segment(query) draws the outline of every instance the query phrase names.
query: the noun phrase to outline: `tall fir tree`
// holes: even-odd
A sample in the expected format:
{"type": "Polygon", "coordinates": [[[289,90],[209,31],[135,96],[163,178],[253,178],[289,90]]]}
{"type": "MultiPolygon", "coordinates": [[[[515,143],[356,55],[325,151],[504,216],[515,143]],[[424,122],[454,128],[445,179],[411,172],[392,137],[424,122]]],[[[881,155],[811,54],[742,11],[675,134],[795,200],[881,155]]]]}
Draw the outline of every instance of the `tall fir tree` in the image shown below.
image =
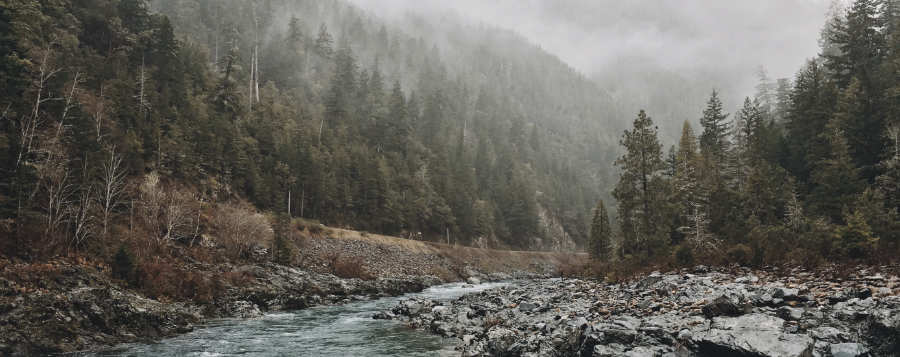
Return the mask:
{"type": "Polygon", "coordinates": [[[722,103],[718,95],[717,91],[713,90],[701,117],[700,122],[703,129],[700,138],[700,149],[703,156],[712,163],[717,176],[721,176],[725,169],[728,151],[730,147],[730,143],[728,139],[729,130],[729,126],[726,121],[728,114],[724,112],[722,103]]]}
{"type": "Polygon", "coordinates": [[[619,201],[618,212],[623,241],[623,249],[626,254],[641,254],[649,256],[665,247],[666,228],[658,223],[665,221],[662,207],[659,205],[663,201],[666,183],[660,175],[665,167],[662,157],[661,145],[658,140],[657,129],[645,111],[641,110],[634,121],[632,130],[626,130],[620,142],[626,149],[625,154],[615,161],[621,169],[620,178],[612,194],[619,201]]]}
{"type": "Polygon", "coordinates": [[[599,200],[595,209],[591,225],[589,251],[591,258],[599,261],[608,262],[612,256],[612,243],[611,245],[612,234],[607,211],[603,201],[599,200]]]}

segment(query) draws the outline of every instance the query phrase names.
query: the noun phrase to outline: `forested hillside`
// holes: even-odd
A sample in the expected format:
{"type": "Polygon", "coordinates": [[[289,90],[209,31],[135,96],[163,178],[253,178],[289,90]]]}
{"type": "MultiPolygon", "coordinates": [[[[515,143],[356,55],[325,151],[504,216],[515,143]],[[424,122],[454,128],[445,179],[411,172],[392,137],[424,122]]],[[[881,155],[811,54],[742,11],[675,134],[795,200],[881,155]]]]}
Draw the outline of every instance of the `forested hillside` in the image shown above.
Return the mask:
{"type": "Polygon", "coordinates": [[[429,23],[413,16],[398,24],[384,23],[340,1],[63,0],[47,1],[6,0],[0,3],[2,34],[2,171],[0,194],[4,228],[16,242],[54,241],[73,248],[107,234],[113,226],[147,230],[152,236],[192,241],[215,227],[200,215],[204,208],[248,200],[259,209],[356,229],[472,245],[534,249],[571,249],[586,242],[590,208],[611,186],[619,112],[602,91],[562,62],[508,31],[463,24],[449,17],[444,23],[429,23]]]}
{"type": "Polygon", "coordinates": [[[900,5],[897,1],[855,0],[847,10],[830,19],[823,32],[822,55],[809,61],[792,80],[761,81],[755,98],[745,98],[743,107],[729,115],[715,91],[699,116],[700,127],[696,129],[686,120],[679,143],[666,151],[650,114],[641,111],[621,140],[626,152],[615,163],[623,171],[613,193],[617,203],[619,235],[610,232],[602,203],[595,211],[591,248],[594,255],[604,260],[620,257],[637,262],[655,261],[691,265],[696,258],[718,263],[763,264],[790,262],[810,264],[859,259],[895,259],[900,247],[900,47],[900,5]]]}

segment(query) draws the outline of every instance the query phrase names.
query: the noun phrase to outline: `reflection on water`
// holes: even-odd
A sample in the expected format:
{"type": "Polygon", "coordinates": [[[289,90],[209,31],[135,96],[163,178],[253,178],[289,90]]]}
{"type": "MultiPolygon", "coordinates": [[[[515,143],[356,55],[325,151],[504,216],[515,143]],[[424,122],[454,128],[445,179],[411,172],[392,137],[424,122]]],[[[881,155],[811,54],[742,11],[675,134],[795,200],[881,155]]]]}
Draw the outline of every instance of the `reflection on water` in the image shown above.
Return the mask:
{"type": "Polygon", "coordinates": [[[448,341],[444,343],[440,337],[408,328],[402,322],[371,319],[374,312],[391,308],[401,299],[413,296],[421,296],[438,300],[451,300],[464,294],[501,286],[507,283],[488,283],[473,286],[456,283],[432,287],[422,292],[399,297],[357,302],[339,306],[316,307],[293,312],[274,313],[252,319],[224,319],[211,322],[193,332],[151,344],[131,344],[92,355],[97,356],[368,356],[424,356],[457,355],[448,341]]]}

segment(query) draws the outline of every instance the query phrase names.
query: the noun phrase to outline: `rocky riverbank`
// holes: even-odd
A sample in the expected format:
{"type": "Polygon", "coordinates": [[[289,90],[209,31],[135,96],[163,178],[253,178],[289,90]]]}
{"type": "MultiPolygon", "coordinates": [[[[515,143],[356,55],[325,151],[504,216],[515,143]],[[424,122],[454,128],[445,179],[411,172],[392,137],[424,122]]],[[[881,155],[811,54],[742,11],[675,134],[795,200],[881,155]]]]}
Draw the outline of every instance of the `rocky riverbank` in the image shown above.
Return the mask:
{"type": "Polygon", "coordinates": [[[31,355],[76,351],[135,341],[149,341],[189,331],[206,319],[224,317],[254,317],[268,311],[299,309],[311,306],[342,303],[371,297],[390,296],[419,291],[443,281],[428,275],[367,280],[338,278],[330,274],[317,273],[273,264],[261,264],[234,266],[218,266],[207,274],[227,274],[239,276],[240,282],[221,287],[220,292],[207,301],[174,302],[147,298],[111,279],[97,269],[64,261],[55,261],[44,265],[6,266],[4,277],[0,277],[0,355],[31,355]],[[13,280],[8,274],[13,271],[17,274],[13,280]]]}
{"type": "Polygon", "coordinates": [[[190,331],[207,319],[226,317],[254,317],[270,311],[291,310],[422,291],[429,286],[464,279],[484,281],[544,277],[554,270],[558,253],[509,252],[436,245],[381,236],[361,236],[347,240],[333,234],[318,238],[310,238],[304,242],[297,266],[285,266],[266,262],[263,256],[243,262],[204,263],[192,258],[183,246],[170,247],[176,260],[152,265],[161,271],[151,282],[144,281],[139,289],[121,280],[111,278],[110,266],[71,258],[62,258],[40,263],[13,261],[0,257],[0,356],[47,354],[98,349],[126,342],[150,341],[190,331]],[[166,291],[178,291],[183,297],[177,301],[165,296],[150,298],[144,293],[155,284],[176,285],[166,291]],[[365,279],[336,276],[335,264],[360,268],[353,273],[364,272],[365,279]],[[524,256],[536,259],[519,259],[524,256]]]}
{"type": "Polygon", "coordinates": [[[405,300],[389,311],[379,312],[374,318],[399,319],[439,335],[458,338],[460,352],[465,356],[835,356],[900,356],[900,278],[893,274],[857,269],[847,277],[841,277],[842,272],[768,271],[733,270],[717,271],[700,268],[695,270],[652,274],[626,282],[613,284],[577,279],[549,279],[524,281],[505,287],[465,296],[447,304],[426,300],[405,300]]]}

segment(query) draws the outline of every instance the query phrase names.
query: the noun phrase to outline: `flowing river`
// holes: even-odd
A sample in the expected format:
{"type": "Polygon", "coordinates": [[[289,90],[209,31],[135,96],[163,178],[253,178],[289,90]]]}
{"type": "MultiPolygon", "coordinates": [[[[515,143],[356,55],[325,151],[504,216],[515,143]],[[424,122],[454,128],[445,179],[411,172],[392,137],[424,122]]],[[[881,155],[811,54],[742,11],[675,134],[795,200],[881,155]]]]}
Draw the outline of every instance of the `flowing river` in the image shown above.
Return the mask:
{"type": "Polygon", "coordinates": [[[409,328],[399,321],[377,320],[370,318],[375,312],[389,309],[402,299],[414,296],[419,296],[439,300],[450,300],[466,294],[504,285],[507,283],[491,283],[472,285],[454,283],[432,287],[421,292],[403,296],[356,302],[343,305],[315,307],[299,311],[274,313],[251,319],[224,319],[212,321],[189,333],[150,344],[131,344],[99,353],[94,356],[432,356],[457,355],[452,345],[436,336],[409,328]]]}

